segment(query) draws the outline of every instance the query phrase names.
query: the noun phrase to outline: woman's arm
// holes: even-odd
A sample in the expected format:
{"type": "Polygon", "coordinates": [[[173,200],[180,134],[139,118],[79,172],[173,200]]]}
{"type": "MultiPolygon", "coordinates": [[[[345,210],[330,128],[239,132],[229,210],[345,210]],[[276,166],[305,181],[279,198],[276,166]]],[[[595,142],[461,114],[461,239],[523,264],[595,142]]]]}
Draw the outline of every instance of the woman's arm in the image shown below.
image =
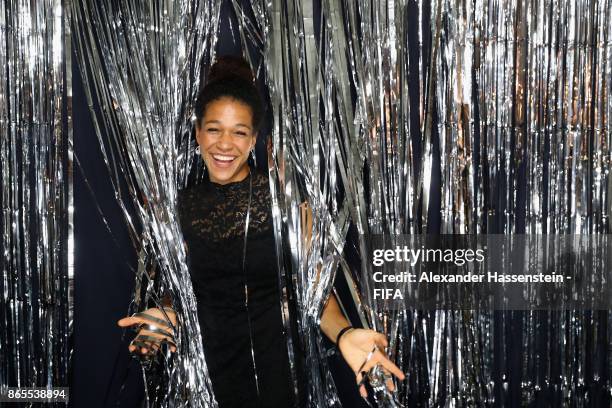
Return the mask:
{"type": "MultiPolygon", "coordinates": [[[[129,345],[129,350],[144,355],[150,356],[156,353],[160,349],[163,342],[167,342],[170,346],[169,348],[171,352],[176,351],[176,341],[174,337],[174,330],[177,323],[176,314],[173,308],[172,294],[168,288],[162,288],[160,280],[161,278],[159,265],[155,260],[145,266],[146,273],[149,283],[153,283],[154,291],[162,291],[158,299],[149,299],[146,310],[136,313],[131,316],[121,319],[117,322],[120,327],[133,327],[138,332],[136,336],[129,345]]],[[[144,256],[143,251],[140,256],[144,256]]]]}
{"type": "MultiPolygon", "coordinates": [[[[336,344],[338,334],[345,328],[351,326],[340,308],[333,292],[329,298],[322,312],[320,327],[322,331],[336,346],[349,366],[355,374],[360,393],[363,397],[367,397],[366,388],[362,382],[365,373],[375,366],[380,365],[386,374],[392,374],[401,380],[405,380],[405,375],[387,356],[384,350],[388,345],[387,339],[384,335],[373,330],[354,328],[349,329],[344,332],[336,344]]],[[[390,376],[386,382],[388,389],[393,392],[395,386],[390,376]]]]}
{"type": "MultiPolygon", "coordinates": [[[[351,325],[348,320],[347,320],[342,311],[334,294],[332,293],[329,297],[324,307],[320,323],[320,327],[324,334],[335,344],[339,332],[344,328],[351,325]]],[[[310,244],[312,235],[312,211],[307,202],[303,202],[300,206],[301,212],[302,236],[303,237],[306,247],[307,252],[310,248],[310,244]]],[[[320,276],[321,268],[319,264],[317,276],[320,276]]]]}
{"type": "Polygon", "coordinates": [[[332,293],[329,297],[323,311],[320,324],[320,327],[323,333],[335,344],[338,335],[341,330],[350,325],[349,321],[347,320],[342,311],[334,294],[332,293]]]}
{"type": "MultiPolygon", "coordinates": [[[[392,374],[401,380],[405,380],[405,375],[387,356],[384,350],[388,345],[386,336],[373,330],[354,328],[344,331],[339,340],[337,338],[338,334],[351,324],[345,317],[333,292],[329,297],[323,309],[320,324],[320,329],[334,344],[338,341],[336,345],[345,360],[356,376],[356,381],[359,387],[360,394],[365,398],[367,394],[365,386],[363,382],[367,373],[376,366],[381,366],[386,375],[392,374]]],[[[301,213],[302,234],[307,252],[310,248],[312,233],[312,212],[306,201],[300,205],[301,213]]],[[[392,391],[395,387],[392,379],[389,375],[386,382],[387,388],[392,391]]],[[[317,273],[321,272],[321,265],[317,273]]]]}

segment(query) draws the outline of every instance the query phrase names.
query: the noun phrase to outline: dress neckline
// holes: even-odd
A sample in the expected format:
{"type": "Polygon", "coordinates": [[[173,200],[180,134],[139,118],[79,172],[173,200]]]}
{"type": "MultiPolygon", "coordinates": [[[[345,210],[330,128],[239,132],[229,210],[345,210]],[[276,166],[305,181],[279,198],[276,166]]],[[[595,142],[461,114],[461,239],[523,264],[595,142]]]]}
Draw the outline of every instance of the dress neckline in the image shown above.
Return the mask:
{"type": "Polygon", "coordinates": [[[247,186],[249,182],[249,178],[255,176],[253,169],[250,169],[250,173],[242,180],[230,182],[231,183],[222,184],[211,181],[208,172],[206,178],[207,184],[216,190],[221,191],[232,191],[239,190],[247,186]]]}

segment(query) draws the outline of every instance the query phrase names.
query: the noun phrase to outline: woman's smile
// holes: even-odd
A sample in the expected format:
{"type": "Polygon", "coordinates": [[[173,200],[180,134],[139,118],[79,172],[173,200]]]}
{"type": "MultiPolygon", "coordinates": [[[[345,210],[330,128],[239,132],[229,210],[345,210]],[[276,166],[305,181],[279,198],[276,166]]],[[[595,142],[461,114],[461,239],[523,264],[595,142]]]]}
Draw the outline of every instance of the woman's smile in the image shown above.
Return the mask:
{"type": "Polygon", "coordinates": [[[232,155],[215,154],[211,154],[212,159],[212,163],[216,166],[220,168],[230,168],[238,156],[232,155]]]}

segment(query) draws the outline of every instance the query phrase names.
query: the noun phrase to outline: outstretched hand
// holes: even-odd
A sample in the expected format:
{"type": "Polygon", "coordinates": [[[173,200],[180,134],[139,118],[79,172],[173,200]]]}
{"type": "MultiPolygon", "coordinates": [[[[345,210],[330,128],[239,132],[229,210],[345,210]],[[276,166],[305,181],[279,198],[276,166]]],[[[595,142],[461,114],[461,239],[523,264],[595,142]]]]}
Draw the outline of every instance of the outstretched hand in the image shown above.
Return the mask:
{"type": "MultiPolygon", "coordinates": [[[[387,356],[383,350],[387,347],[388,343],[384,335],[373,330],[356,328],[348,331],[340,338],[338,347],[346,361],[356,375],[356,381],[359,386],[359,390],[362,397],[367,397],[367,393],[364,383],[363,385],[364,374],[377,365],[381,365],[382,369],[387,375],[392,374],[401,380],[405,380],[405,375],[387,356]]],[[[389,376],[386,381],[387,388],[392,392],[395,388],[392,378],[389,376]]]]}
{"type": "Polygon", "coordinates": [[[133,327],[138,334],[130,344],[128,348],[130,352],[140,353],[145,356],[150,356],[156,354],[161,347],[163,343],[167,343],[171,352],[176,352],[176,342],[174,338],[174,331],[173,327],[176,327],[176,314],[172,308],[165,307],[163,311],[157,308],[150,308],[143,312],[137,313],[131,316],[120,319],[117,323],[120,327],[133,327]]]}

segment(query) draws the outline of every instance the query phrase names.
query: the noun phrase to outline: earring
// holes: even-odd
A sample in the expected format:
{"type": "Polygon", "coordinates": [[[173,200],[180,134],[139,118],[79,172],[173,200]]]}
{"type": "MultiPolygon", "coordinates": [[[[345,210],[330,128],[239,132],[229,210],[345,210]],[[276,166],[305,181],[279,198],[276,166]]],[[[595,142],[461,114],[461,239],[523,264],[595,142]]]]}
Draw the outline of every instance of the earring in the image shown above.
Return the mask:
{"type": "Polygon", "coordinates": [[[251,157],[255,168],[256,167],[257,167],[256,159],[255,148],[253,148],[252,150],[251,148],[250,154],[251,152],[251,157]]]}
{"type": "Polygon", "coordinates": [[[196,150],[195,148],[196,157],[199,157],[201,161],[203,168],[205,171],[207,170],[206,163],[203,157],[202,150],[200,146],[198,146],[196,150]]]}

